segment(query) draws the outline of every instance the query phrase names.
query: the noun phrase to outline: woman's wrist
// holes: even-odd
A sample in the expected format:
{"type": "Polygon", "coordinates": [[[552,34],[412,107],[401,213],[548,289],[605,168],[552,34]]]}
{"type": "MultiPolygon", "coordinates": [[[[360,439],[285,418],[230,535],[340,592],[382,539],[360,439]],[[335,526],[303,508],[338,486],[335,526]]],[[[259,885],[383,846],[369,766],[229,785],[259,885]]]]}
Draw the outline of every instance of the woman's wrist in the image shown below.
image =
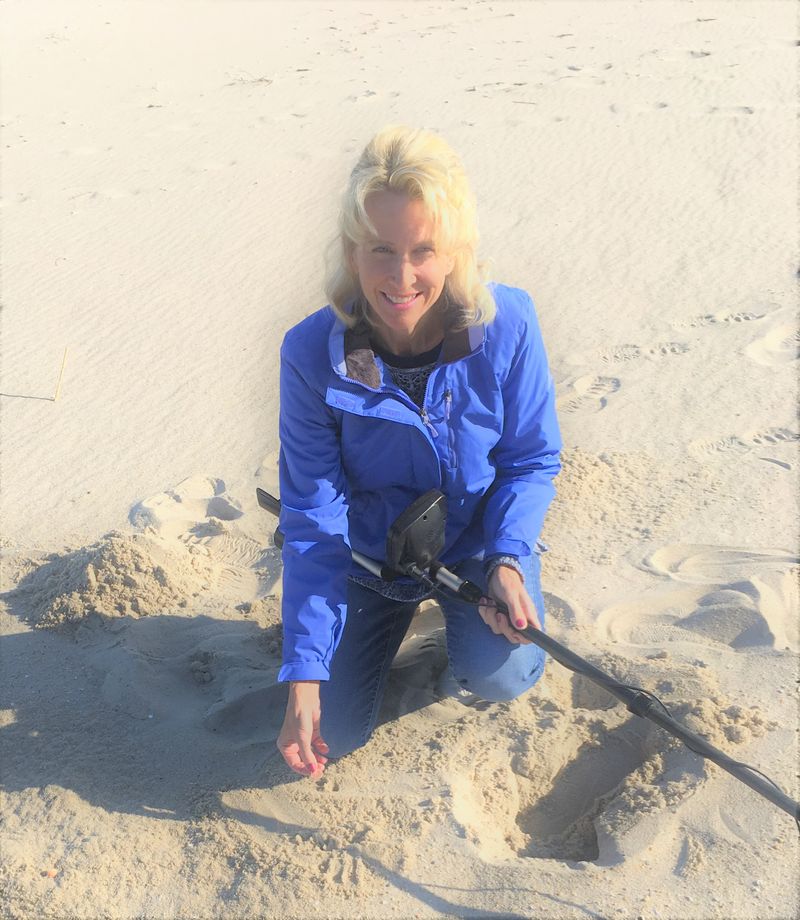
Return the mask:
{"type": "Polygon", "coordinates": [[[515,571],[519,576],[523,583],[525,582],[524,572],[517,557],[509,555],[503,554],[490,557],[485,561],[485,574],[487,581],[491,578],[495,571],[500,566],[505,566],[515,571]]]}
{"type": "Polygon", "coordinates": [[[320,680],[294,680],[290,682],[290,693],[303,693],[309,687],[314,687],[319,688],[320,680]]]}

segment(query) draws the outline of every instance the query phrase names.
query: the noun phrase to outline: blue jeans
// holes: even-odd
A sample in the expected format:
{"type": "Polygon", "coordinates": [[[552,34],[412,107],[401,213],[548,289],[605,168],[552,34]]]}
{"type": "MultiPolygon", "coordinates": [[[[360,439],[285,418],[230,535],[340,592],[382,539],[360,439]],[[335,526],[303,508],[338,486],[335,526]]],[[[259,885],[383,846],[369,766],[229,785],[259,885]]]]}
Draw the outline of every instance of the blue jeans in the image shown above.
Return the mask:
{"type": "MultiPolygon", "coordinates": [[[[392,601],[367,588],[350,582],[348,589],[348,613],[342,637],[333,657],[330,680],[321,682],[321,736],[330,747],[330,757],[340,757],[364,745],[369,739],[375,727],[391,664],[409,627],[419,602],[392,601]]],[[[460,686],[485,700],[498,701],[514,699],[533,686],[543,673],[545,654],[536,644],[517,645],[500,635],[495,635],[481,618],[476,607],[455,599],[446,599],[440,595],[437,599],[444,614],[448,657],[452,675],[460,686]]],[[[546,619],[540,583],[541,562],[537,553],[519,560],[524,570],[526,588],[534,602],[542,627],[546,619]]],[[[481,560],[469,559],[452,568],[458,575],[475,583],[486,593],[486,583],[481,560]]]]}

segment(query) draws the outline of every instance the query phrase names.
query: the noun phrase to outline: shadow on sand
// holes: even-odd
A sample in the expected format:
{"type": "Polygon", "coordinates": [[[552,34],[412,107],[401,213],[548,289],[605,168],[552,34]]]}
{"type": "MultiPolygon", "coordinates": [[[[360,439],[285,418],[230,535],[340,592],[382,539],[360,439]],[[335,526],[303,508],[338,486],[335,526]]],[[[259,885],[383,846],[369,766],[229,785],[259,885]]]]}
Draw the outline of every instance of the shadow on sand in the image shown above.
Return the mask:
{"type": "MultiPolygon", "coordinates": [[[[286,838],[316,834],[321,828],[277,814],[273,817],[230,808],[222,799],[231,790],[246,789],[264,798],[282,798],[281,788],[304,780],[287,769],[275,747],[286,703],[286,685],[277,683],[276,626],[265,629],[246,619],[227,620],[204,615],[107,618],[93,613],[82,622],[57,629],[32,629],[26,624],[25,593],[11,592],[3,596],[8,612],[20,621],[20,631],[0,637],[0,711],[0,778],[6,794],[35,790],[44,801],[68,789],[85,802],[105,811],[189,822],[220,813],[286,838]]],[[[403,876],[358,848],[358,856],[376,875],[436,911],[449,916],[509,918],[512,914],[472,910],[403,876]]],[[[433,701],[430,679],[420,679],[413,652],[402,657],[388,693],[382,721],[397,717],[433,701]]],[[[444,664],[434,651],[425,671],[439,671],[444,664]]]]}

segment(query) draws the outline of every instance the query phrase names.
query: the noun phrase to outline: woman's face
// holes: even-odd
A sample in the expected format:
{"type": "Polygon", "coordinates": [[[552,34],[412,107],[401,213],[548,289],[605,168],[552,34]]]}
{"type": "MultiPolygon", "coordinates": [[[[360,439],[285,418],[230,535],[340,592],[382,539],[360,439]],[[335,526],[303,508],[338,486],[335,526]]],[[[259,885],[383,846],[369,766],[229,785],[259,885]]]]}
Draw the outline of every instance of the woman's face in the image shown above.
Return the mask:
{"type": "Polygon", "coordinates": [[[441,296],[447,275],[453,270],[454,261],[451,255],[436,249],[433,224],[426,215],[422,201],[410,198],[402,193],[385,190],[369,195],[365,203],[366,211],[377,232],[377,237],[356,246],[353,255],[353,265],[379,331],[391,350],[406,351],[415,344],[426,344],[419,341],[420,322],[441,296]]]}

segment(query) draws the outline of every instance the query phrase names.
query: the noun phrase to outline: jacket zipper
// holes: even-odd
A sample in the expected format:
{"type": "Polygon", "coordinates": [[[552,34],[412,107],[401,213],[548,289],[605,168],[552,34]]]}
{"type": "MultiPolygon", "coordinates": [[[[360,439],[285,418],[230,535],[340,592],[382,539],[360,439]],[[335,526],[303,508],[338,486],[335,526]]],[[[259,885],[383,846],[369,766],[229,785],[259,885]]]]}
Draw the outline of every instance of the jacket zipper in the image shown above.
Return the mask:
{"type": "Polygon", "coordinates": [[[457,461],[455,449],[455,444],[454,431],[450,423],[450,419],[452,407],[452,390],[448,388],[444,394],[444,413],[448,437],[448,448],[451,460],[452,469],[457,469],[457,461]]]}
{"type": "MultiPolygon", "coordinates": [[[[432,439],[438,438],[438,433],[432,423],[424,407],[428,395],[430,384],[430,377],[429,377],[423,402],[422,408],[418,407],[400,388],[396,388],[396,393],[391,394],[399,396],[404,403],[418,413],[427,431],[432,439]]],[[[388,392],[383,387],[375,388],[369,386],[361,381],[358,381],[341,374],[336,374],[343,380],[347,382],[366,389],[375,393],[383,393],[388,392]]],[[[433,451],[437,466],[438,468],[440,461],[439,455],[431,439],[428,443],[433,451]]],[[[441,470],[440,472],[440,484],[441,482],[441,470]]]]}
{"type": "Polygon", "coordinates": [[[429,416],[425,407],[430,393],[430,385],[436,369],[434,369],[429,376],[426,382],[426,386],[422,401],[422,405],[419,410],[420,416],[423,422],[433,438],[438,438],[438,433],[430,420],[429,416]]]}
{"type": "Polygon", "coordinates": [[[438,433],[430,420],[427,412],[423,406],[419,411],[421,419],[425,425],[428,429],[430,433],[433,438],[438,438],[438,433]]]}

